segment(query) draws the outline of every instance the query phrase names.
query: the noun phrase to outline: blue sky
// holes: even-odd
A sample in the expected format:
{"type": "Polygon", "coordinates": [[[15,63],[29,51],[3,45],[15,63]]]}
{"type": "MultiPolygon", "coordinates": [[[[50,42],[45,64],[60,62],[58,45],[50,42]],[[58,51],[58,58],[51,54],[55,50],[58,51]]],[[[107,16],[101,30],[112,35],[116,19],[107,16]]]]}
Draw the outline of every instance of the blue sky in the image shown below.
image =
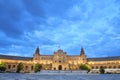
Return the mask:
{"type": "Polygon", "coordinates": [[[17,0],[0,0],[0,54],[12,55],[27,56],[33,56],[34,53],[37,46],[39,46],[41,53],[39,54],[53,54],[53,52],[58,50],[58,46],[59,46],[70,55],[79,55],[81,47],[85,48],[86,55],[89,57],[93,57],[114,56],[120,56],[120,0],[68,0],[17,0]]]}

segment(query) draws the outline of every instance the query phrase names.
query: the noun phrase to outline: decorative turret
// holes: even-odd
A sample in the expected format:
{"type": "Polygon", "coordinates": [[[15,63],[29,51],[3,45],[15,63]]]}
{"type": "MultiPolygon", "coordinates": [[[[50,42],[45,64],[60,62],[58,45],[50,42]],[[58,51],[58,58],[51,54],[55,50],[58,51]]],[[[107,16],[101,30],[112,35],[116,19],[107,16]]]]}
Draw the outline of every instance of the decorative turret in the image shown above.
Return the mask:
{"type": "Polygon", "coordinates": [[[85,55],[85,53],[83,48],[81,48],[80,56],[85,55]]]}
{"type": "Polygon", "coordinates": [[[39,60],[40,53],[39,52],[39,47],[37,47],[35,52],[34,55],[34,60],[39,60]]]}
{"type": "Polygon", "coordinates": [[[36,54],[40,55],[39,52],[39,47],[37,47],[35,53],[36,54]]]}
{"type": "Polygon", "coordinates": [[[87,62],[87,58],[85,54],[85,52],[83,48],[81,48],[80,56],[83,61],[83,65],[84,64],[87,62]]]}

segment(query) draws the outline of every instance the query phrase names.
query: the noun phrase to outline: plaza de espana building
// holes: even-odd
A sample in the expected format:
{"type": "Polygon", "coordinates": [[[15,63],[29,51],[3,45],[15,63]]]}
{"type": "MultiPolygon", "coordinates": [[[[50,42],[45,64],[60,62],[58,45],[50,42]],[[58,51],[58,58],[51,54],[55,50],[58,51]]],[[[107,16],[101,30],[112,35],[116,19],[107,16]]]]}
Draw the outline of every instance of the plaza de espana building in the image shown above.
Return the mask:
{"type": "Polygon", "coordinates": [[[60,49],[53,53],[53,55],[41,55],[40,52],[39,48],[37,48],[33,56],[34,57],[26,57],[16,56],[4,55],[0,55],[0,62],[4,62],[6,65],[6,71],[15,72],[17,70],[17,66],[19,63],[23,63],[24,67],[23,72],[34,72],[34,69],[33,64],[38,64],[36,63],[42,64],[42,69],[45,70],[79,70],[79,66],[82,64],[87,64],[93,69],[100,69],[101,65],[102,66],[106,69],[120,69],[120,56],[106,57],[101,57],[91,58],[87,58],[87,57],[83,48],[82,47],[79,55],[68,55],[67,53],[60,49]]]}

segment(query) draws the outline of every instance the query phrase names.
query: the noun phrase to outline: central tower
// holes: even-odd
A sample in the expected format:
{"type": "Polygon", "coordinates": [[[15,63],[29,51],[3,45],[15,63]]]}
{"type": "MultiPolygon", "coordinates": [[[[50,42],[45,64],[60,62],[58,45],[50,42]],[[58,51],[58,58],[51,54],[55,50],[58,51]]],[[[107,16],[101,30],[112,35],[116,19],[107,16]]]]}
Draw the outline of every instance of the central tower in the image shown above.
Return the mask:
{"type": "Polygon", "coordinates": [[[66,52],[64,52],[64,51],[60,49],[56,52],[54,52],[53,59],[53,67],[52,65],[53,69],[54,70],[67,70],[68,69],[67,58],[66,52]]]}

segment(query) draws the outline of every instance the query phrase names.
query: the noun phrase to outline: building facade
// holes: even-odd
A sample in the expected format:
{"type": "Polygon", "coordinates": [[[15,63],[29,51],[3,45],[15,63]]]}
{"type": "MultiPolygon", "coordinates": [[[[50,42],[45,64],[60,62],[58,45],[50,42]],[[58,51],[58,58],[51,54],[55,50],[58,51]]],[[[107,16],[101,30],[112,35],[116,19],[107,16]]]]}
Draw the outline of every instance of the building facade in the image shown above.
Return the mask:
{"type": "Polygon", "coordinates": [[[60,49],[57,51],[53,53],[55,54],[51,55],[41,55],[40,52],[39,48],[37,48],[33,56],[34,57],[28,57],[12,56],[4,55],[0,55],[0,62],[2,62],[6,63],[6,71],[15,72],[17,70],[17,66],[19,63],[23,63],[24,65],[24,69],[21,71],[26,72],[34,72],[34,67],[33,65],[38,63],[41,64],[42,64],[42,69],[47,70],[79,70],[79,66],[82,64],[87,64],[91,66],[92,70],[96,70],[100,68],[102,66],[106,69],[118,69],[119,71],[120,67],[120,56],[112,57],[108,57],[92,58],[87,58],[87,57],[83,48],[81,48],[80,55],[67,55],[67,53],[60,49]]]}

